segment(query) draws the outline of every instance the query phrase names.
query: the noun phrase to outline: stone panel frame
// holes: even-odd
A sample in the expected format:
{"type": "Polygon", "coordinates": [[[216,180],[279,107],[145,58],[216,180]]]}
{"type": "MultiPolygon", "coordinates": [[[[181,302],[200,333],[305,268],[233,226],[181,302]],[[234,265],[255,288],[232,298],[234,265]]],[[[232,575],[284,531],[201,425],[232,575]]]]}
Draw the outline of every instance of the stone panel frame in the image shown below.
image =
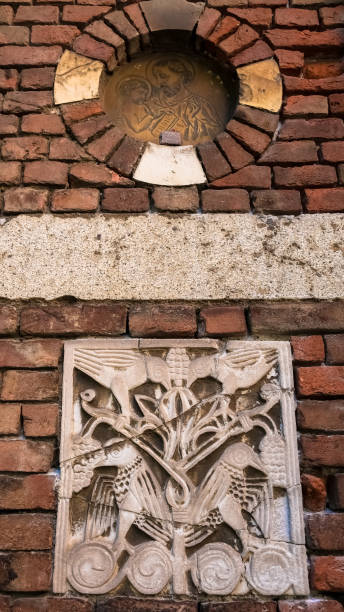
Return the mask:
{"type": "Polygon", "coordinates": [[[228,17],[222,15],[220,21],[203,2],[192,3],[186,0],[178,0],[178,6],[173,5],[173,11],[169,10],[169,3],[164,0],[148,0],[109,13],[91,22],[73,44],[73,51],[65,51],[57,67],[54,92],[55,104],[59,104],[66,124],[80,144],[85,147],[88,154],[99,162],[106,163],[116,174],[115,183],[127,185],[132,178],[142,183],[175,186],[202,184],[216,180],[255,162],[270,144],[278,124],[282,98],[282,81],[278,65],[273,58],[274,52],[259,33],[237,16],[233,20],[236,24],[230,34],[212,40],[211,35],[215,27],[221,29],[228,17]],[[105,75],[128,60],[138,57],[141,52],[160,48],[163,40],[182,43],[223,63],[230,65],[236,72],[240,85],[239,102],[225,132],[221,133],[211,142],[196,147],[190,146],[172,147],[137,141],[114,126],[99,102],[105,75]],[[154,171],[160,160],[166,171],[163,176],[157,176],[154,171]],[[210,156],[214,157],[215,168],[211,168],[205,161],[210,156]],[[181,171],[186,164],[190,166],[190,173],[181,171]],[[180,172],[171,172],[178,164],[180,172]],[[224,166],[218,163],[216,156],[223,161],[224,166]],[[200,162],[204,161],[206,175],[200,162]]]}

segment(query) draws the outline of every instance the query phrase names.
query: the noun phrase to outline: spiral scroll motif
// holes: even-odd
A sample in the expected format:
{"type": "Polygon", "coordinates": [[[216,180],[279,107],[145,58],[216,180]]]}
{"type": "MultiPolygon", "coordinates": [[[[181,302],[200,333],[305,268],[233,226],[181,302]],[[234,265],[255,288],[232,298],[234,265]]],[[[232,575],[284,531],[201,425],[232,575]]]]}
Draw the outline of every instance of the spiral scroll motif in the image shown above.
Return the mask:
{"type": "Polygon", "coordinates": [[[69,568],[69,581],[76,590],[83,593],[102,593],[102,587],[109,582],[114,573],[115,567],[115,562],[112,550],[102,543],[91,542],[81,544],[75,547],[70,554],[68,566],[69,568]]]}
{"type": "Polygon", "coordinates": [[[292,580],[291,573],[291,564],[292,560],[290,555],[285,550],[272,546],[267,546],[266,548],[256,551],[251,560],[249,572],[249,580],[253,587],[260,593],[266,595],[281,595],[285,593],[291,584],[292,580]]]}
{"type": "Polygon", "coordinates": [[[156,543],[147,543],[136,547],[135,552],[132,557],[129,565],[127,574],[130,581],[135,588],[142,594],[157,594],[163,589],[172,576],[172,568],[169,556],[163,546],[156,543]]]}
{"type": "Polygon", "coordinates": [[[239,581],[244,569],[240,555],[228,545],[224,543],[212,543],[205,546],[198,552],[193,557],[191,570],[192,578],[197,587],[209,594],[225,595],[231,593],[235,588],[239,581]]]}

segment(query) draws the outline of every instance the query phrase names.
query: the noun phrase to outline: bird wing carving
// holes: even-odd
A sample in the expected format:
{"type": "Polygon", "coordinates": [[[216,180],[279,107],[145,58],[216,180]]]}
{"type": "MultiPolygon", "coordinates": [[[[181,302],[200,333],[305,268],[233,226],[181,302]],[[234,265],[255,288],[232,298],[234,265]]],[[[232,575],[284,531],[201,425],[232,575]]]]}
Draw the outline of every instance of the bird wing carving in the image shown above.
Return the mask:
{"type": "Polygon", "coordinates": [[[91,499],[89,503],[86,527],[86,535],[87,539],[92,539],[105,534],[109,530],[114,532],[117,512],[113,487],[113,477],[108,475],[100,474],[96,478],[93,488],[91,499]]]}
{"type": "Polygon", "coordinates": [[[215,366],[216,360],[214,354],[209,356],[205,356],[194,359],[190,362],[188,373],[187,386],[190,387],[194,381],[198,379],[205,378],[209,376],[214,376],[215,372],[215,366]]]}
{"type": "Polygon", "coordinates": [[[255,384],[269,372],[277,360],[277,353],[275,349],[253,348],[243,348],[234,350],[219,358],[217,368],[217,377],[223,384],[223,389],[224,393],[232,394],[238,389],[243,388],[247,388],[255,384]]]}
{"type": "Polygon", "coordinates": [[[147,378],[153,382],[161,383],[167,390],[171,388],[171,382],[169,370],[167,363],[159,357],[154,357],[146,356],[147,378]]]}

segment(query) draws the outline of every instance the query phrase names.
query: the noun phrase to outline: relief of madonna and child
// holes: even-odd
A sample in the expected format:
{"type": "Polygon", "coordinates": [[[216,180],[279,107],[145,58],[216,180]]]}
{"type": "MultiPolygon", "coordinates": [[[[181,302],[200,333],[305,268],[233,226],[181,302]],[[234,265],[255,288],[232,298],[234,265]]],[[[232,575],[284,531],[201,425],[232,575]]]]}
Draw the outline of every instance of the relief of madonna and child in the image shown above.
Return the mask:
{"type": "Polygon", "coordinates": [[[165,54],[133,62],[119,69],[110,80],[105,93],[105,106],[115,124],[128,134],[141,140],[159,141],[159,135],[164,131],[174,130],[180,132],[183,144],[196,144],[213,139],[224,127],[229,118],[231,102],[230,96],[221,79],[203,62],[175,54],[165,54]]]}

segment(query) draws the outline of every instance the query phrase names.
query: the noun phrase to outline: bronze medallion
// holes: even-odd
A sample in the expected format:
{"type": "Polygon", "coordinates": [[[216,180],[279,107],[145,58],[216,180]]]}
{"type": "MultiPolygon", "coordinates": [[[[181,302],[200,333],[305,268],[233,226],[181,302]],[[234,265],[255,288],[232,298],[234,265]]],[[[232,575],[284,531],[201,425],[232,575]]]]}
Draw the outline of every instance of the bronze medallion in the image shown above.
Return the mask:
{"type": "Polygon", "coordinates": [[[220,70],[208,58],[167,52],[162,54],[146,55],[120,67],[111,75],[104,89],[104,107],[114,123],[128,134],[140,140],[158,143],[160,134],[165,131],[176,131],[180,133],[183,145],[198,144],[211,140],[222,131],[232,115],[237,101],[238,87],[236,75],[229,71],[220,70]]]}

